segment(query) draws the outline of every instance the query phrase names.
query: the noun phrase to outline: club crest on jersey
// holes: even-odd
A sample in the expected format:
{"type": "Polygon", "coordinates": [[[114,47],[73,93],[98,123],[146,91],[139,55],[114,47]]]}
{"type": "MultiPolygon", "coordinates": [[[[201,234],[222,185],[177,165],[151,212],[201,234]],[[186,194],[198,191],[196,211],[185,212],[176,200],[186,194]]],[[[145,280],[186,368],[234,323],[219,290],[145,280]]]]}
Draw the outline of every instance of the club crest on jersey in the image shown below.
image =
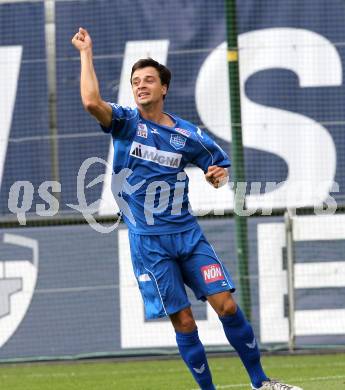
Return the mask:
{"type": "Polygon", "coordinates": [[[218,264],[213,264],[205,266],[204,266],[200,268],[203,277],[206,284],[221,280],[224,280],[224,276],[220,265],[218,264]]]}
{"type": "Polygon", "coordinates": [[[170,140],[170,144],[177,150],[181,149],[185,146],[186,142],[186,138],[180,135],[176,134],[171,134],[170,140]]]}
{"type": "Polygon", "coordinates": [[[148,131],[147,128],[146,124],[139,123],[137,129],[137,135],[143,138],[147,138],[148,131]]]}
{"type": "Polygon", "coordinates": [[[187,137],[190,137],[191,133],[191,132],[185,129],[179,128],[175,128],[176,131],[183,135],[187,137]]]}
{"type": "Polygon", "coordinates": [[[172,168],[178,168],[182,159],[182,155],[180,154],[160,150],[154,147],[142,144],[134,141],[131,147],[130,155],[136,158],[149,161],[164,166],[172,168]]]}

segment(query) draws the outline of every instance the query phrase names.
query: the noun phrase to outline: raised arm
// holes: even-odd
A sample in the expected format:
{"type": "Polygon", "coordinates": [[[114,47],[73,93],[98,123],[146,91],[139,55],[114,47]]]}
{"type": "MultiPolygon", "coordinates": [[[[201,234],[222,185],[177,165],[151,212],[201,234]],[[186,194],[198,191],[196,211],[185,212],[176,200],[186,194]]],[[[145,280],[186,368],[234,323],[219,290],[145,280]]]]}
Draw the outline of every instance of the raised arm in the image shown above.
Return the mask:
{"type": "Polygon", "coordinates": [[[81,74],[80,83],[81,97],[84,108],[104,126],[108,128],[111,124],[112,118],[112,109],[110,105],[101,98],[98,80],[95,71],[93,63],[92,41],[90,36],[86,30],[80,27],[79,30],[72,39],[72,43],[80,53],[81,65],[81,74]]]}

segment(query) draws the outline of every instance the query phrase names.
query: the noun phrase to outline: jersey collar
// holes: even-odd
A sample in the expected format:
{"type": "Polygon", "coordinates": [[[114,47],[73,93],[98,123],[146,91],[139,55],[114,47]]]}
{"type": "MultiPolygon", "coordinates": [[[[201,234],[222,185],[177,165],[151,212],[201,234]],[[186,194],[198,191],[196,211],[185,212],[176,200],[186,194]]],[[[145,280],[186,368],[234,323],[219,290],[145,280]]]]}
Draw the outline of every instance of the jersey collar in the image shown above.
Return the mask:
{"type": "Polygon", "coordinates": [[[174,130],[177,126],[177,119],[171,114],[166,112],[162,112],[167,115],[171,118],[174,123],[175,124],[171,127],[160,124],[157,123],[143,118],[140,114],[139,109],[138,111],[140,120],[143,122],[146,122],[152,125],[157,127],[157,126],[170,130],[174,130]]]}

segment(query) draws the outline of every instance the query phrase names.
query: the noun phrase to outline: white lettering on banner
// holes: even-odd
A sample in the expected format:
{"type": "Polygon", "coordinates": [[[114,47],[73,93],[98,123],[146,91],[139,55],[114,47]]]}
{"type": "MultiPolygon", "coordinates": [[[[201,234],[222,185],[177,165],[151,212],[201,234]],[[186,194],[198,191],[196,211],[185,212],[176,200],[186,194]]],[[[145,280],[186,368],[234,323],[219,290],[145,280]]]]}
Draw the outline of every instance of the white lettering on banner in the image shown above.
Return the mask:
{"type": "MultiPolygon", "coordinates": [[[[287,293],[287,279],[286,270],[283,270],[282,248],[286,246],[285,239],[285,227],[283,223],[267,223],[258,225],[258,258],[259,280],[260,322],[260,335],[262,343],[288,342],[288,320],[284,315],[284,297],[287,293]]],[[[314,288],[328,288],[345,287],[345,258],[344,261],[295,263],[295,288],[303,289],[314,288]]],[[[297,336],[328,335],[345,334],[345,309],[322,309],[318,310],[295,310],[295,327],[297,336]]],[[[293,219],[294,229],[294,241],[337,240],[345,238],[345,215],[333,215],[331,216],[319,216],[297,217],[293,219]]]]}
{"type": "Polygon", "coordinates": [[[22,46],[5,46],[0,48],[0,127],[1,131],[0,154],[0,188],[1,186],[2,180],[10,132],[17,88],[22,52],[22,46]]]}
{"type": "Polygon", "coordinates": [[[288,342],[288,337],[289,329],[288,320],[284,315],[284,297],[287,293],[287,277],[286,272],[283,268],[282,249],[286,246],[285,239],[285,228],[284,223],[267,223],[263,224],[259,224],[257,228],[258,256],[259,290],[260,326],[260,339],[262,343],[277,342],[288,342]]]}
{"type": "MultiPolygon", "coordinates": [[[[298,75],[301,88],[315,87],[338,86],[342,85],[342,68],[341,59],[334,45],[324,37],[314,32],[302,29],[286,28],[275,28],[249,32],[239,36],[243,137],[244,146],[272,153],[284,159],[288,166],[289,172],[286,182],[269,193],[247,196],[246,202],[248,209],[296,207],[321,203],[327,197],[334,178],[336,166],[336,152],[333,140],[327,130],[317,122],[303,115],[276,108],[272,108],[252,102],[245,94],[245,84],[249,77],[259,71],[276,68],[291,70],[298,75]]],[[[206,127],[219,137],[229,142],[231,141],[230,124],[228,74],[226,54],[226,43],[222,43],[209,56],[201,67],[196,84],[196,104],[199,115],[206,127]],[[215,106],[222,115],[215,115],[215,106]]],[[[187,172],[190,179],[190,200],[193,208],[211,208],[206,185],[196,172],[197,168],[189,168],[187,172]]],[[[218,202],[221,208],[225,199],[219,195],[219,199],[212,199],[212,203],[218,202]]],[[[226,196],[227,208],[233,207],[226,196]]]]}
{"type": "Polygon", "coordinates": [[[286,111],[281,109],[267,107],[253,102],[245,95],[244,86],[247,79],[256,72],[268,69],[277,68],[290,70],[297,75],[301,88],[315,87],[338,86],[342,84],[342,66],[339,54],[332,43],[322,36],[312,31],[290,28],[274,28],[241,35],[239,44],[241,48],[241,92],[243,116],[243,142],[245,146],[275,154],[284,159],[288,166],[288,176],[284,184],[274,191],[261,195],[247,197],[247,208],[255,208],[264,207],[268,204],[274,208],[313,205],[321,203],[328,195],[334,179],[336,168],[336,149],[332,138],[327,130],[317,122],[303,115],[286,111]],[[318,183],[323,183],[322,188],[318,183]]]}
{"type": "MultiPolygon", "coordinates": [[[[124,57],[121,74],[118,96],[118,104],[124,106],[135,107],[135,104],[130,84],[129,82],[131,69],[133,65],[138,59],[150,56],[162,64],[166,64],[168,54],[169,40],[147,40],[143,41],[130,41],[126,42],[124,57]]],[[[114,199],[111,189],[113,154],[113,145],[110,141],[108,156],[108,165],[106,170],[99,210],[99,215],[113,214],[120,210],[114,199]]]]}
{"type": "MultiPolygon", "coordinates": [[[[203,124],[214,134],[227,142],[231,142],[231,117],[229,105],[229,82],[227,61],[226,54],[226,43],[223,44],[214,49],[201,66],[196,82],[195,93],[196,108],[203,124]]],[[[195,214],[202,215],[212,210],[217,211],[233,209],[233,192],[229,186],[224,186],[219,189],[216,189],[208,185],[204,178],[203,172],[198,167],[187,167],[186,172],[189,178],[190,183],[189,190],[189,197],[191,206],[195,214]]],[[[198,134],[203,137],[202,132],[198,127],[198,134]]]]}
{"type": "Polygon", "coordinates": [[[24,318],[29,307],[34,293],[37,281],[39,260],[39,248],[38,241],[30,238],[11,234],[4,234],[3,239],[3,243],[31,249],[32,253],[32,259],[24,260],[16,260],[0,261],[0,348],[11,338],[24,318]]]}
{"type": "MultiPolygon", "coordinates": [[[[176,346],[175,336],[171,326],[170,321],[145,321],[143,302],[139,291],[137,282],[133,272],[130,257],[130,250],[127,229],[118,229],[118,248],[120,292],[120,312],[121,334],[121,348],[161,347],[168,346],[176,346]]],[[[206,305],[207,315],[207,320],[198,320],[198,329],[200,337],[205,345],[227,345],[228,343],[220,326],[218,317],[210,305],[206,305]]]]}

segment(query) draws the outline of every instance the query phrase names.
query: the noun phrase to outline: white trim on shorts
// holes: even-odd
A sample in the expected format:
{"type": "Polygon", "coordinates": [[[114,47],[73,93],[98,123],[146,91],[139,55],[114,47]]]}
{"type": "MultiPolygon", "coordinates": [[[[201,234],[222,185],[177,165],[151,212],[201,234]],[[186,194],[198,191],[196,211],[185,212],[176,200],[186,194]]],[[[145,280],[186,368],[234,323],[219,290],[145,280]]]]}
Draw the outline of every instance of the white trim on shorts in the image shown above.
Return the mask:
{"type": "Polygon", "coordinates": [[[231,283],[229,281],[227,277],[227,273],[225,272],[224,267],[222,262],[218,257],[212,245],[209,242],[210,247],[211,247],[216,259],[220,265],[223,271],[224,276],[231,290],[235,289],[235,286],[231,283]]]}
{"type": "Polygon", "coordinates": [[[161,302],[162,306],[166,316],[168,316],[168,314],[165,307],[161,294],[159,288],[157,281],[153,273],[154,272],[152,272],[145,267],[144,267],[147,272],[152,275],[153,278],[155,282],[158,292],[161,302]]]}

